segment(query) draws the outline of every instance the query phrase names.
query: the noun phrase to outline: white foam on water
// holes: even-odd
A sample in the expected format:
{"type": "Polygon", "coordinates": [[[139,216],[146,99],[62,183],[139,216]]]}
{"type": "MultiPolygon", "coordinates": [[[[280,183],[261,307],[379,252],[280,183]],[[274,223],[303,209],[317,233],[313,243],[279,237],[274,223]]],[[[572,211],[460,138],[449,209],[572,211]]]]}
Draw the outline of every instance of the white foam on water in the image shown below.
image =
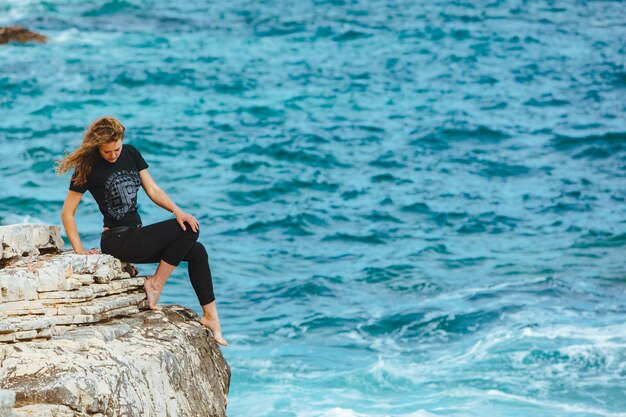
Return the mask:
{"type": "Polygon", "coordinates": [[[434,360],[440,364],[446,364],[453,363],[457,365],[462,364],[466,364],[475,361],[484,359],[491,354],[490,349],[516,339],[516,337],[512,331],[506,330],[505,331],[493,332],[489,334],[484,338],[479,340],[475,343],[466,351],[458,354],[440,356],[434,360]]]}
{"type": "Polygon", "coordinates": [[[582,413],[610,417],[626,417],[626,412],[618,412],[614,413],[606,410],[573,404],[559,403],[549,402],[513,394],[505,393],[498,390],[488,390],[479,394],[477,393],[473,395],[485,395],[489,397],[507,400],[511,400],[520,402],[545,408],[559,409],[567,412],[582,413]]]}
{"type": "Polygon", "coordinates": [[[570,339],[582,339],[591,341],[595,345],[605,345],[611,341],[622,340],[626,340],[626,323],[620,324],[609,325],[602,327],[583,327],[580,325],[565,325],[549,327],[535,328],[523,328],[522,335],[526,337],[537,338],[543,338],[551,340],[559,338],[570,339]]]}
{"type": "Polygon", "coordinates": [[[450,371],[434,366],[429,360],[423,363],[413,362],[409,363],[402,359],[397,361],[396,358],[387,358],[379,355],[377,362],[369,367],[368,372],[378,383],[387,387],[392,388],[397,387],[399,383],[407,383],[416,384],[427,383],[431,381],[435,375],[440,375],[450,371]]]}
{"type": "Polygon", "coordinates": [[[66,43],[70,43],[76,40],[76,39],[80,39],[80,42],[83,43],[85,42],[84,35],[86,34],[81,33],[78,29],[74,28],[69,28],[71,29],[64,30],[54,35],[49,38],[50,42],[62,44],[66,43]]]}
{"type": "Polygon", "coordinates": [[[398,345],[396,338],[392,337],[379,337],[371,341],[369,346],[373,349],[383,352],[399,352],[403,349],[398,345]]]}
{"type": "Polygon", "coordinates": [[[20,20],[29,14],[29,10],[31,7],[32,1],[24,0],[4,0],[2,5],[9,8],[6,12],[4,9],[0,9],[1,13],[0,14],[0,25],[8,25],[6,26],[14,25],[16,21],[20,20]]]}
{"type": "Polygon", "coordinates": [[[546,281],[550,278],[542,276],[534,278],[522,280],[515,280],[503,282],[488,286],[479,287],[461,288],[455,291],[444,292],[430,299],[430,301],[436,301],[438,302],[444,300],[448,301],[468,298],[484,292],[497,291],[509,288],[522,287],[527,287],[525,286],[541,283],[546,281]]]}
{"type": "Polygon", "coordinates": [[[4,225],[20,224],[24,223],[29,224],[47,224],[47,222],[39,218],[29,215],[23,215],[9,214],[2,220],[1,224],[4,225]]]}
{"type": "Polygon", "coordinates": [[[391,414],[367,413],[368,414],[359,413],[349,408],[334,407],[334,408],[321,411],[315,411],[300,413],[297,414],[298,417],[435,417],[436,415],[423,410],[417,410],[413,412],[402,414],[395,413],[391,414]]]}
{"type": "Polygon", "coordinates": [[[363,414],[359,414],[355,412],[351,409],[346,409],[337,407],[329,410],[327,410],[321,414],[319,415],[322,417],[359,417],[363,416],[363,414]]]}
{"type": "Polygon", "coordinates": [[[62,31],[48,33],[48,43],[63,45],[68,45],[72,44],[77,45],[92,46],[90,47],[114,48],[114,46],[119,44],[120,38],[124,35],[117,33],[106,33],[95,31],[81,31],[76,28],[70,28],[62,31]]]}

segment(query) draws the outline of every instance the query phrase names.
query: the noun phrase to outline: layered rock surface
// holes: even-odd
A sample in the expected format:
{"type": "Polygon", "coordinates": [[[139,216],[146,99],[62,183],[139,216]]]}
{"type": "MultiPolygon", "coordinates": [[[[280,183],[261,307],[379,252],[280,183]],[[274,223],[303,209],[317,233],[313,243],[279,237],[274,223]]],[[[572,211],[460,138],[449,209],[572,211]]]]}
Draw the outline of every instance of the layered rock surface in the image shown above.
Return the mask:
{"type": "Polygon", "coordinates": [[[15,416],[225,416],[230,370],[217,345],[204,328],[197,322],[194,312],[179,306],[170,306],[159,312],[147,311],[143,286],[144,277],[139,277],[133,265],[124,263],[108,255],[81,255],[60,252],[63,245],[59,226],[37,225],[0,226],[0,343],[0,388],[14,391],[16,400],[15,416]]]}

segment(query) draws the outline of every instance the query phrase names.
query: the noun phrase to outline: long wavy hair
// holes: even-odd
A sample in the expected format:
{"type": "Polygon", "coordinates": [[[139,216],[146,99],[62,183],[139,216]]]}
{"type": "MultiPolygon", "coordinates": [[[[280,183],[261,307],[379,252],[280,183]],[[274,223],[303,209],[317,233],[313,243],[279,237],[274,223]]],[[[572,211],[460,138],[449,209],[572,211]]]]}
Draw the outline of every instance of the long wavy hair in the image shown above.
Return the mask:
{"type": "Polygon", "coordinates": [[[66,151],[64,158],[56,162],[55,170],[58,175],[62,175],[70,169],[74,167],[73,184],[80,186],[85,184],[94,164],[97,160],[99,153],[98,146],[117,141],[124,138],[124,134],[125,128],[120,121],[113,117],[109,116],[104,116],[94,121],[85,131],[82,143],[78,148],[68,155],[66,151]]]}

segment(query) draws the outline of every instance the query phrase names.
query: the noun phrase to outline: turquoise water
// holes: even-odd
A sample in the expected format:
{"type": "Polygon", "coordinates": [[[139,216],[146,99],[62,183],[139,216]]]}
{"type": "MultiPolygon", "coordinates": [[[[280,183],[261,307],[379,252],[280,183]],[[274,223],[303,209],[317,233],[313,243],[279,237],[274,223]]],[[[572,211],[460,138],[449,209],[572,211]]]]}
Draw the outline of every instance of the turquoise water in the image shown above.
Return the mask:
{"type": "MultiPolygon", "coordinates": [[[[85,125],[103,113],[121,117],[127,128],[127,140],[141,150],[157,183],[181,206],[201,220],[201,240],[209,251],[225,335],[231,345],[223,351],[233,370],[228,416],[325,417],[398,416],[626,416],[626,323],[624,249],[626,242],[626,89],[624,3],[594,1],[283,1],[175,2],[147,1],[17,1],[0,2],[0,24],[21,24],[50,36],[48,45],[0,45],[0,223],[38,221],[58,224],[70,176],[56,177],[52,162],[78,145],[85,125]]],[[[98,246],[101,217],[91,195],[79,206],[78,226],[86,247],[98,246]]],[[[171,277],[161,301],[199,308],[183,267],[171,277]]],[[[169,215],[141,194],[139,202],[144,225],[166,219],[169,215]]],[[[150,273],[154,267],[141,264],[140,271],[150,273]]]]}

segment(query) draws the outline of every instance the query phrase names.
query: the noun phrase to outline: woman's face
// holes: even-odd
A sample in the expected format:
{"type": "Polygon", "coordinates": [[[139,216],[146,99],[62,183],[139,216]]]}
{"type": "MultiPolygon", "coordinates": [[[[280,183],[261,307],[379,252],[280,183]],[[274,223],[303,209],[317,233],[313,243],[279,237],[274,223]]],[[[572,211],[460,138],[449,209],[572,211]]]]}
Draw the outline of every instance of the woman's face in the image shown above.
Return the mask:
{"type": "Polygon", "coordinates": [[[119,157],[121,153],[122,147],[122,139],[120,139],[116,142],[112,142],[98,146],[100,156],[104,159],[110,163],[114,163],[119,157]]]}

